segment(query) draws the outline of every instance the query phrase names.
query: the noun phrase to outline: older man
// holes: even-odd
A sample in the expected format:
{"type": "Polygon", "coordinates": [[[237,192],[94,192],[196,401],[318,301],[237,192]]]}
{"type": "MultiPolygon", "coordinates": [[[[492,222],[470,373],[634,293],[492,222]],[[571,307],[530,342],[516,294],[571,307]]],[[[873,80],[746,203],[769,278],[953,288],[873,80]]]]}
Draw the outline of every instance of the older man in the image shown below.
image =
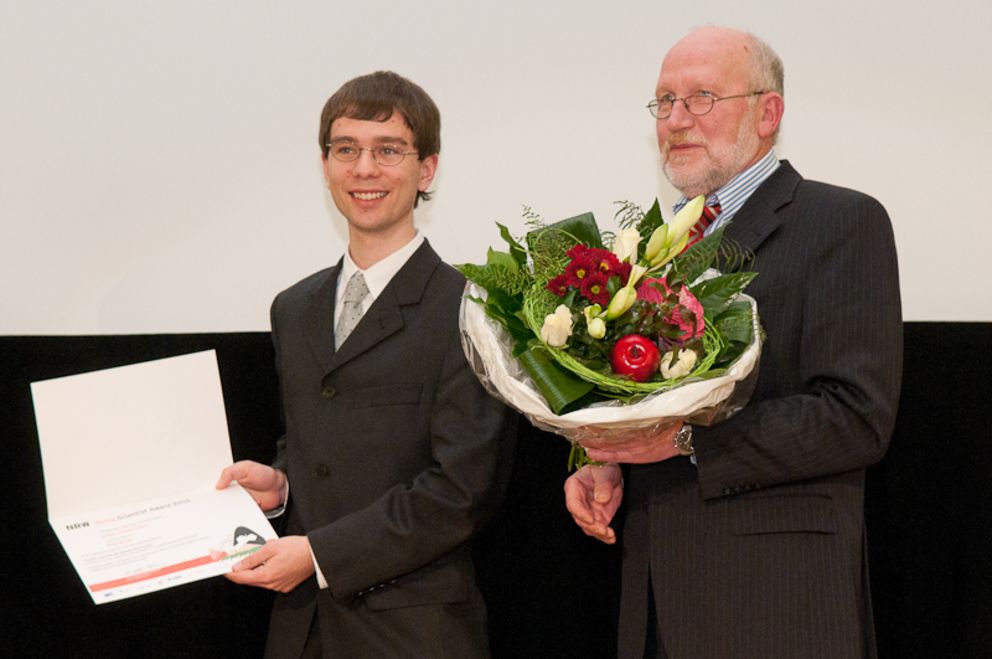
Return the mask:
{"type": "Polygon", "coordinates": [[[725,225],[725,236],[754,251],[757,278],[748,290],[757,300],[767,336],[755,392],[748,406],[734,418],[708,427],[675,426],[657,436],[636,438],[612,447],[590,445],[590,455],[597,460],[630,464],[623,482],[617,465],[583,469],[566,483],[566,502],[577,523],[588,534],[610,544],[617,540],[609,525],[624,496],[623,573],[619,657],[721,658],[818,657],[828,659],[875,655],[866,563],[863,503],[865,468],[883,456],[894,422],[900,386],[902,330],[896,258],[890,221],[881,205],[865,194],[804,179],[787,161],[776,160],[774,144],[784,110],[782,63],[769,46],[750,34],[712,26],[691,32],[672,48],[664,60],[651,109],[667,178],[687,197],[703,194],[716,217],[708,230],[725,225]]]}

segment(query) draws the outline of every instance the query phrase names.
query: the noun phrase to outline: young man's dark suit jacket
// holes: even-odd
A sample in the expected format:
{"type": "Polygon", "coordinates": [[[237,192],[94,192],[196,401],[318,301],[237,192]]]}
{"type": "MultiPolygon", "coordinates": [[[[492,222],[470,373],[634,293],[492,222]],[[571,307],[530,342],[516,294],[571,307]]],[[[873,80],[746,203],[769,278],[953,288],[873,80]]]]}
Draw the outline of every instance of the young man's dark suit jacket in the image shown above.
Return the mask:
{"type": "Polygon", "coordinates": [[[334,299],[340,264],[311,276],[278,295],[272,306],[272,329],[286,428],[275,464],[285,469],[291,486],[286,534],[306,534],[330,587],[319,591],[314,577],[275,601],[266,652],[269,657],[298,657],[312,622],[318,625],[325,657],[488,657],[485,607],[475,584],[469,542],[498,504],[511,465],[514,415],[485,392],[468,366],[459,339],[458,310],[464,284],[462,276],[443,262],[425,241],[386,287],[336,353],[333,344],[334,299]]]}
{"type": "Polygon", "coordinates": [[[779,169],[759,187],[729,224],[724,235],[755,251],[754,269],[759,274],[747,291],[756,298],[766,335],[755,392],[747,408],[726,422],[694,429],[698,468],[685,457],[630,469],[625,496],[624,567],[619,656],[641,659],[644,647],[648,584],[651,579],[667,656],[721,659],[787,657],[842,659],[875,654],[864,552],[863,502],[865,467],[883,457],[894,424],[901,379],[902,329],[896,258],[890,221],[879,203],[864,194],[803,179],[786,161],[779,169]]]}

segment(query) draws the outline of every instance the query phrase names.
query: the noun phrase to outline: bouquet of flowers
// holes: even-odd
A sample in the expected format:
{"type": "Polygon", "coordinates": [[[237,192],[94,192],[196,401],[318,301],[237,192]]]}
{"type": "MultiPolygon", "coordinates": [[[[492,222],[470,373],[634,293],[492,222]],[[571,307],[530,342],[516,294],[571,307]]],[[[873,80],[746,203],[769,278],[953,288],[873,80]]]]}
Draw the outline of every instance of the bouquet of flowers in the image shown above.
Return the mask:
{"type": "Polygon", "coordinates": [[[598,440],[655,430],[680,419],[703,425],[730,416],[745,404],[752,390],[762,339],[756,305],[742,290],[757,274],[743,269],[750,256],[724,242],[722,227],[703,238],[692,229],[704,206],[702,195],[689,202],[666,224],[656,200],[648,212],[626,201],[618,212],[620,231],[601,233],[591,213],[548,224],[527,208],[525,214],[531,229],[522,241],[513,237],[505,226],[497,224],[508,251],[489,249],[486,264],[457,266],[469,281],[460,316],[463,344],[470,363],[488,391],[520,411],[536,426],[564,435],[574,443],[570,466],[586,461],[580,440],[594,433],[598,440]]]}

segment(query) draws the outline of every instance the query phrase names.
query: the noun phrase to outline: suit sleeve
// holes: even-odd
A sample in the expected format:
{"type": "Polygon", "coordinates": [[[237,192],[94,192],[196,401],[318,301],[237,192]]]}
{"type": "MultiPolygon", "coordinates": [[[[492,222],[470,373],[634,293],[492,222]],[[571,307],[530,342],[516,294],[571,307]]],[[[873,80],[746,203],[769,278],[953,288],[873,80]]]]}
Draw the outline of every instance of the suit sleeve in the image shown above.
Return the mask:
{"type": "MultiPolygon", "coordinates": [[[[902,360],[902,326],[896,257],[891,225],[883,207],[872,198],[849,191],[806,203],[766,248],[783,285],[772,285],[769,294],[766,351],[755,400],[735,417],[709,428],[695,428],[699,481],[704,499],[725,496],[770,486],[863,469],[883,457],[894,423],[900,387],[902,360]]],[[[758,264],[765,255],[765,244],[758,251],[758,264]]]]}

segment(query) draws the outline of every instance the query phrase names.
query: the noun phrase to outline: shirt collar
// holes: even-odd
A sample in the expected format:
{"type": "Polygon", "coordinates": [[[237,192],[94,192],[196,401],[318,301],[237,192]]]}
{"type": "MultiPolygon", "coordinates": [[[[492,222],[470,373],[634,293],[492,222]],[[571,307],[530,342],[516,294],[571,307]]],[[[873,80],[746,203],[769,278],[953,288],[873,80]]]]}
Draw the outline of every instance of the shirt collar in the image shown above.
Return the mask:
{"type": "Polygon", "coordinates": [[[366,285],[369,290],[369,301],[376,299],[424,241],[424,237],[418,230],[408,243],[388,256],[363,271],[356,265],[347,250],[344,257],[341,272],[338,279],[337,300],[339,306],[344,293],[345,286],[355,272],[361,271],[365,279],[366,285]]]}
{"type": "MultiPolygon", "coordinates": [[[[710,227],[715,230],[720,225],[730,220],[744,204],[750,196],[780,165],[774,147],[755,163],[735,176],[723,186],[707,196],[706,205],[720,204],[721,210],[716,222],[710,227]]],[[[675,213],[689,201],[683,194],[674,206],[675,213]]]]}

